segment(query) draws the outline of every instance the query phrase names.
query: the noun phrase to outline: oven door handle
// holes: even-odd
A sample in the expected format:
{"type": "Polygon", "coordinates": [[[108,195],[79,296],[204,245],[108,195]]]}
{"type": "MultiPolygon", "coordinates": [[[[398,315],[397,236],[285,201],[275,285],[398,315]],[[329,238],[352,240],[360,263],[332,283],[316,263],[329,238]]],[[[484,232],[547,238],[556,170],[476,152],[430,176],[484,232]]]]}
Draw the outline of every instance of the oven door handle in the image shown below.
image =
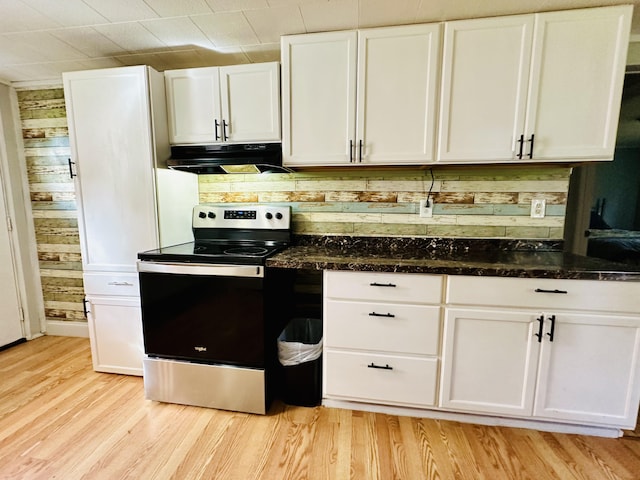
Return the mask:
{"type": "Polygon", "coordinates": [[[234,265],[208,264],[184,263],[164,263],[141,261],[137,261],[137,270],[141,273],[154,273],[177,274],[189,275],[212,276],[254,277],[259,278],[264,277],[264,266],[234,265]]]}

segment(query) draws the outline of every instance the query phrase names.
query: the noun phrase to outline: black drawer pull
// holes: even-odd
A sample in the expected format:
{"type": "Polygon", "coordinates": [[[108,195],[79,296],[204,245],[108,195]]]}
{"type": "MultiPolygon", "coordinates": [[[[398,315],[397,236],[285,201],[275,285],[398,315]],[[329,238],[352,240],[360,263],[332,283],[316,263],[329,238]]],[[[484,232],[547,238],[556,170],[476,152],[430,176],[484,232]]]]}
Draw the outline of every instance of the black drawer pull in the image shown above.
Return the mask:
{"type": "Polygon", "coordinates": [[[568,292],[569,291],[555,289],[553,290],[548,290],[537,288],[535,290],[536,293],[544,293],[563,294],[567,294],[568,292]]]}
{"type": "Polygon", "coordinates": [[[372,361],[372,363],[366,366],[369,368],[380,369],[389,370],[393,370],[393,368],[387,364],[385,366],[375,365],[372,361]]]}
{"type": "Polygon", "coordinates": [[[524,135],[522,134],[518,140],[519,146],[519,151],[517,155],[516,155],[518,159],[522,159],[523,155],[523,149],[524,139],[524,135]]]}
{"type": "Polygon", "coordinates": [[[556,316],[555,315],[551,315],[549,318],[550,322],[551,320],[551,325],[550,332],[546,333],[549,337],[549,341],[552,342],[554,341],[555,327],[556,316]]]}
{"type": "Polygon", "coordinates": [[[370,286],[383,287],[391,287],[395,288],[396,286],[397,285],[390,283],[386,284],[376,283],[378,282],[376,282],[370,283],[370,286]]]}
{"type": "Polygon", "coordinates": [[[383,314],[375,312],[371,312],[370,314],[369,312],[369,316],[380,317],[395,318],[395,315],[390,313],[383,314]]]}
{"type": "Polygon", "coordinates": [[[538,338],[538,342],[541,343],[543,338],[544,320],[544,315],[539,315],[541,316],[536,319],[539,323],[539,327],[538,331],[539,332],[534,335],[538,338]]]}
{"type": "Polygon", "coordinates": [[[530,150],[528,154],[527,154],[530,159],[534,158],[533,157],[534,143],[534,134],[531,134],[531,135],[530,139],[526,140],[526,142],[530,142],[530,150]]]}
{"type": "Polygon", "coordinates": [[[68,162],[69,172],[70,178],[72,179],[78,175],[74,173],[73,169],[73,165],[75,165],[75,162],[72,161],[71,158],[68,158],[68,162]]]}

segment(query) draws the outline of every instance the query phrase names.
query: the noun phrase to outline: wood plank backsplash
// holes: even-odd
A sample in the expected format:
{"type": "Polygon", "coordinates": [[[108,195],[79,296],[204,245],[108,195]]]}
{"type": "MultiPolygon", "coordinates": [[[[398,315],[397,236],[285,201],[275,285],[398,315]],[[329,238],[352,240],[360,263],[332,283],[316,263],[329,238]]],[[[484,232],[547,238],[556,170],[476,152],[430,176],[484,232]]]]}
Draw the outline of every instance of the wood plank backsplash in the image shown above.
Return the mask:
{"type": "Polygon", "coordinates": [[[299,234],[330,234],[365,236],[405,236],[534,239],[562,239],[570,172],[570,167],[546,166],[468,166],[464,167],[434,167],[431,172],[427,169],[330,171],[326,172],[258,175],[244,174],[218,175],[200,175],[199,180],[200,203],[241,202],[279,203],[292,205],[294,231],[299,234]],[[531,198],[542,198],[546,200],[546,217],[541,219],[530,217],[531,198]],[[432,218],[420,218],[418,202],[429,194],[435,203],[432,218]]]}
{"type": "MultiPolygon", "coordinates": [[[[344,170],[261,175],[238,174],[224,175],[203,175],[199,177],[200,203],[237,203],[254,202],[287,204],[292,206],[294,232],[301,234],[330,234],[368,236],[403,236],[562,239],[570,168],[557,166],[469,166],[465,167],[433,167],[432,174],[428,169],[344,170]],[[426,196],[430,189],[435,203],[432,219],[418,216],[418,201],[426,196]],[[547,199],[546,218],[530,219],[530,202],[533,197],[547,199]]],[[[48,320],[84,321],[82,302],[84,294],[74,184],[69,175],[68,162],[70,153],[63,88],[18,89],[18,96],[22,125],[46,316],[48,320]]]]}

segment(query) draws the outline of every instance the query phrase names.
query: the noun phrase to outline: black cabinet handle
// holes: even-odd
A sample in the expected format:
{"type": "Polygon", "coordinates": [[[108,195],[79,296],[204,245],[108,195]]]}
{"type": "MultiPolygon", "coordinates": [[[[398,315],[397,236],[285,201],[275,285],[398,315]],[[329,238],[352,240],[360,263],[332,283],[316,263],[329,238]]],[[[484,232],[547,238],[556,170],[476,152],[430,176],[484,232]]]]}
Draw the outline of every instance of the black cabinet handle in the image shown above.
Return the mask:
{"type": "Polygon", "coordinates": [[[551,315],[549,318],[550,322],[551,320],[551,325],[550,332],[546,332],[549,337],[549,341],[552,342],[554,341],[555,325],[556,317],[555,315],[551,315]]]}
{"type": "Polygon", "coordinates": [[[220,125],[217,119],[214,120],[215,134],[215,139],[216,141],[220,139],[220,134],[219,136],[218,130],[220,125]]]}
{"type": "Polygon", "coordinates": [[[228,125],[225,119],[222,122],[222,139],[223,141],[227,141],[228,140],[227,129],[228,125]]]}
{"type": "Polygon", "coordinates": [[[369,368],[380,369],[389,370],[393,370],[393,368],[387,364],[385,366],[375,365],[372,361],[372,363],[366,366],[369,368]]]}
{"type": "Polygon", "coordinates": [[[390,313],[382,314],[376,312],[373,312],[369,313],[369,316],[379,317],[394,318],[395,318],[395,315],[390,313]]]}
{"type": "Polygon", "coordinates": [[[539,332],[534,335],[538,338],[538,343],[542,342],[543,335],[544,321],[544,315],[539,315],[541,316],[536,319],[539,323],[539,326],[538,331],[539,332]]]}
{"type": "Polygon", "coordinates": [[[528,154],[528,156],[531,160],[533,158],[534,140],[534,134],[531,134],[531,136],[529,140],[526,141],[529,142],[530,142],[530,150],[528,154]]]}
{"type": "Polygon", "coordinates": [[[522,159],[523,155],[523,149],[524,139],[524,135],[522,134],[519,139],[518,141],[519,145],[519,151],[517,155],[518,160],[519,159],[522,159]]]}
{"type": "Polygon", "coordinates": [[[553,290],[549,290],[537,288],[534,291],[537,293],[544,293],[563,294],[567,294],[568,292],[569,291],[555,289],[553,290]]]}
{"type": "Polygon", "coordinates": [[[73,165],[75,165],[75,161],[74,163],[71,159],[72,158],[68,158],[68,163],[70,178],[72,179],[76,176],[78,175],[73,172],[73,165]]]}
{"type": "Polygon", "coordinates": [[[361,140],[359,140],[359,162],[362,162],[363,154],[363,141],[361,140]]]}
{"type": "Polygon", "coordinates": [[[397,286],[394,284],[390,283],[386,284],[382,284],[375,282],[371,283],[370,282],[370,286],[381,287],[390,287],[394,288],[397,286]]]}
{"type": "Polygon", "coordinates": [[[89,311],[87,307],[88,302],[86,298],[83,298],[82,303],[83,301],[83,310],[85,318],[88,318],[88,315],[89,311]]]}
{"type": "Polygon", "coordinates": [[[349,140],[349,159],[350,163],[353,163],[353,140],[349,140]]]}

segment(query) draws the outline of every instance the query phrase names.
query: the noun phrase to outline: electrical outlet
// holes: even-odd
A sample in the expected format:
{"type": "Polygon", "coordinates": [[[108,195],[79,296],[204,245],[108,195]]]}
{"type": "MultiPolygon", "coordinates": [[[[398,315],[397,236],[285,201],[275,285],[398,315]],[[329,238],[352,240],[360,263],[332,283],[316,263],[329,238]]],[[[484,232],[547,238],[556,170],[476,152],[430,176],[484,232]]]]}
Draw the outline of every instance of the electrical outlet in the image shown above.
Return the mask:
{"type": "Polygon", "coordinates": [[[433,213],[433,201],[426,199],[422,200],[420,200],[419,205],[419,213],[420,217],[427,218],[428,218],[432,217],[433,213]]]}
{"type": "Polygon", "coordinates": [[[545,213],[546,203],[545,199],[532,199],[531,204],[531,209],[530,214],[531,218],[545,218],[545,213]]]}

